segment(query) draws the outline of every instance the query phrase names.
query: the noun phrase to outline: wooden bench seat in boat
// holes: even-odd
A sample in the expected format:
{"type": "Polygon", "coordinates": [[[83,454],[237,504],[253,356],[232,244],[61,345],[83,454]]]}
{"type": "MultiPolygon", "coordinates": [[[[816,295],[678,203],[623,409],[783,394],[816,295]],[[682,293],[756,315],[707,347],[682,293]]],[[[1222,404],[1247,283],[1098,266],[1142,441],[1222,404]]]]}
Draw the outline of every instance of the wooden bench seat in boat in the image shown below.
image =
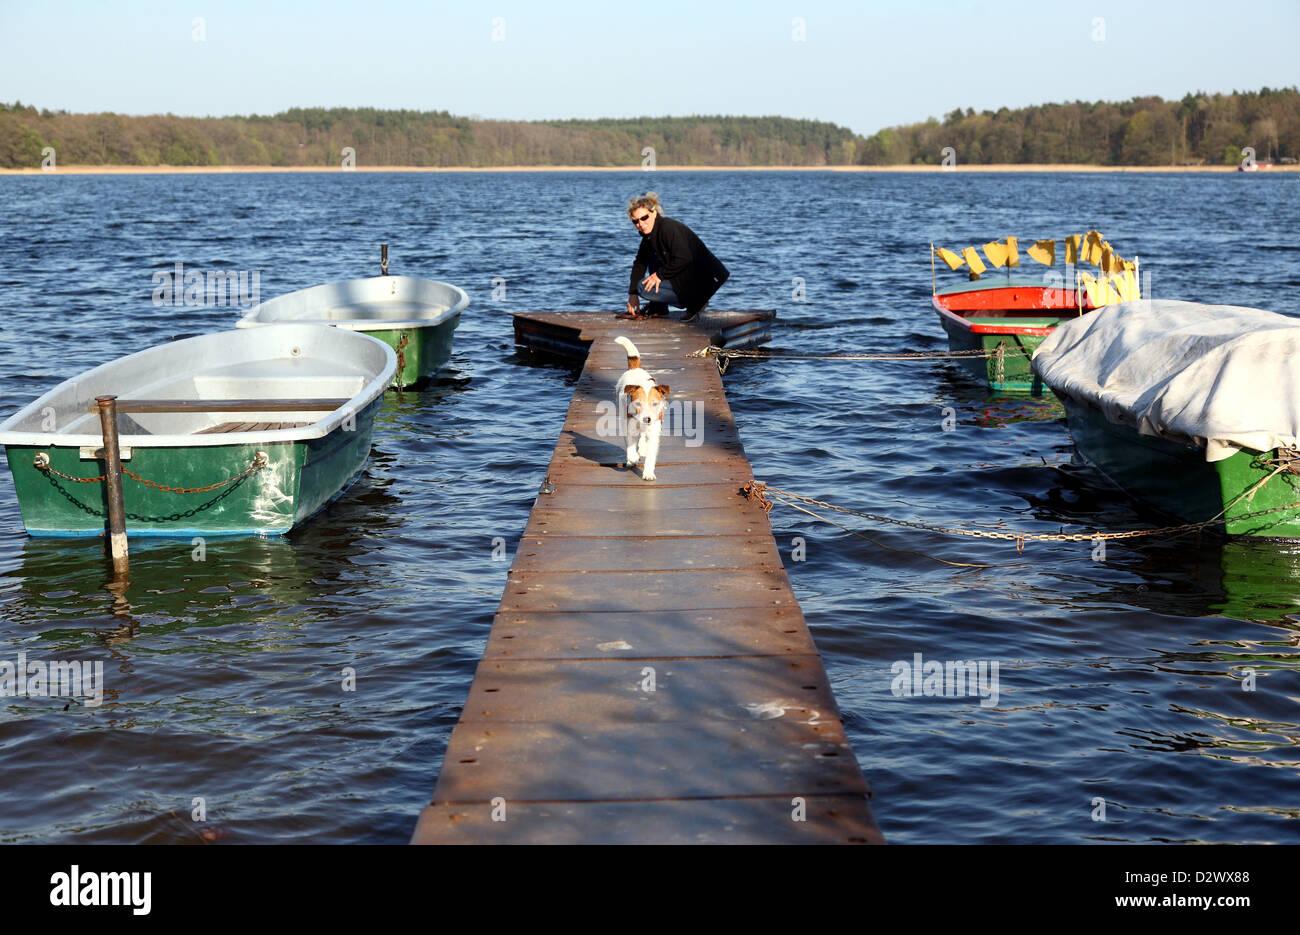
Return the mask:
{"type": "Polygon", "coordinates": [[[304,422],[226,422],[197,431],[193,434],[220,434],[240,432],[269,431],[298,428],[311,424],[304,422]]]}

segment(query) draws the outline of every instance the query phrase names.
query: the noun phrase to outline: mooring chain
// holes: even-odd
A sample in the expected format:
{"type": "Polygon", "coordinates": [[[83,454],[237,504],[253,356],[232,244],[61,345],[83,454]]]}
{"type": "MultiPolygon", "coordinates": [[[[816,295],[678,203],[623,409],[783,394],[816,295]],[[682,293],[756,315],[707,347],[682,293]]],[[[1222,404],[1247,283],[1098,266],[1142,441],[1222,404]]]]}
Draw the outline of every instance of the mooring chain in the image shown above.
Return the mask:
{"type": "Polygon", "coordinates": [[[249,467],[239,473],[225,480],[216,483],[198,487],[172,487],[154,482],[141,477],[123,467],[123,473],[146,486],[166,492],[191,494],[212,491],[243,479],[267,466],[267,460],[264,453],[258,452],[249,467]]]}
{"type": "Polygon", "coordinates": [[[106,475],[99,475],[92,477],[75,477],[62,472],[52,467],[48,455],[42,452],[35,455],[33,466],[39,471],[48,475],[52,474],[67,480],[80,483],[94,483],[101,482],[106,479],[106,475]]]}
{"type": "Polygon", "coordinates": [[[908,351],[886,352],[845,352],[825,354],[798,354],[759,349],[731,349],[714,346],[709,346],[687,354],[687,358],[703,358],[707,357],[759,359],[764,360],[911,360],[991,358],[1003,356],[1007,347],[1003,344],[997,349],[989,351],[978,350],[962,351],[908,351]]]}
{"type": "Polygon", "coordinates": [[[759,349],[731,349],[714,346],[709,346],[687,354],[687,358],[700,358],[715,357],[720,373],[725,373],[731,359],[776,360],[880,360],[936,360],[995,359],[999,370],[1003,369],[1005,356],[1008,350],[1021,352],[1027,358],[1026,348],[1007,348],[1004,341],[994,350],[947,351],[847,352],[824,354],[805,354],[781,352],[759,349]]]}
{"type": "MultiPolygon", "coordinates": [[[[123,467],[123,473],[145,486],[165,492],[190,494],[207,492],[215,490],[240,480],[266,467],[268,462],[265,452],[257,451],[249,466],[239,473],[217,483],[196,487],[174,487],[162,484],[146,479],[123,467]]],[[[101,482],[106,479],[106,474],[92,477],[77,477],[62,472],[52,467],[47,454],[43,452],[35,456],[33,464],[38,471],[55,475],[66,480],[81,483],[92,483],[101,482]]]]}
{"type": "Polygon", "coordinates": [[[1077,541],[1118,540],[1188,532],[1299,508],[1300,501],[1242,515],[1229,519],[1221,515],[1205,521],[1147,529],[1116,532],[1076,533],[1060,533],[998,532],[960,527],[953,527],[902,520],[834,505],[826,502],[800,496],[758,481],[754,481],[741,487],[741,493],[764,508],[765,513],[771,513],[772,499],[793,506],[789,501],[796,501],[837,512],[884,523],[952,535],[1015,541],[1019,551],[1025,541],[1077,541]]]}
{"type": "MultiPolygon", "coordinates": [[[[234,483],[223,490],[210,500],[187,511],[173,513],[167,516],[146,516],[129,512],[123,514],[128,518],[143,522],[154,523],[175,521],[193,516],[210,508],[231,494],[240,487],[244,479],[253,472],[249,471],[245,473],[234,483]]],[[[66,499],[76,507],[88,514],[102,519],[107,517],[107,512],[96,509],[78,500],[60,485],[50,471],[43,474],[51,485],[66,499]]]]}
{"type": "Polygon", "coordinates": [[[405,367],[405,349],[408,345],[409,341],[409,333],[402,331],[396,350],[398,360],[396,381],[400,384],[405,367]]]}

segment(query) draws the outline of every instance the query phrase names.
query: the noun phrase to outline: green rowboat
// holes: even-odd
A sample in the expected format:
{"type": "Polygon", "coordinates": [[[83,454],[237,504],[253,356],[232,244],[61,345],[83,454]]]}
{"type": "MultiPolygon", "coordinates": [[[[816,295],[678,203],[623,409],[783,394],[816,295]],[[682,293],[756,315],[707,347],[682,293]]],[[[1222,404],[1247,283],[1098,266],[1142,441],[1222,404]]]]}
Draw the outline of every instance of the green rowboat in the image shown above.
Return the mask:
{"type": "Polygon", "coordinates": [[[100,420],[95,401],[98,396],[116,395],[128,536],[283,535],[341,494],[361,471],[369,455],[374,417],[396,370],[396,354],[383,343],[359,333],[313,325],[278,325],[254,330],[214,333],[157,346],[100,366],[60,384],[0,424],[0,444],[4,444],[25,527],[32,536],[97,536],[105,532],[107,509],[100,420]]]}
{"type": "Polygon", "coordinates": [[[433,375],[450,360],[453,334],[470,299],[464,290],[451,284],[412,277],[383,275],[376,277],[320,285],[284,295],[252,307],[237,323],[238,328],[256,328],[272,323],[293,322],[319,324],[367,334],[388,344],[396,352],[398,365],[393,385],[400,389],[415,386],[433,375]]]}
{"type": "Polygon", "coordinates": [[[1278,538],[1300,538],[1300,509],[1277,509],[1300,502],[1300,452],[1285,447],[1264,451],[1238,450],[1226,459],[1207,463],[1205,448],[1140,433],[1131,427],[1110,422],[1097,407],[1061,394],[1072,439],[1081,455],[1115,485],[1182,523],[1194,523],[1222,516],[1227,521],[1223,529],[1230,535],[1278,538]],[[1286,465],[1285,469],[1274,475],[1277,465],[1286,465]]]}
{"type": "Polygon", "coordinates": [[[1030,360],[1035,350],[1067,314],[1075,312],[1043,310],[1045,303],[1041,298],[1036,302],[1029,297],[1054,292],[1039,282],[1018,277],[1014,280],[999,279],[991,283],[969,282],[949,287],[932,295],[932,304],[948,337],[950,350],[962,352],[985,352],[989,357],[969,357],[959,361],[972,376],[996,392],[1041,394],[1042,386],[1031,371],[1030,360]]]}

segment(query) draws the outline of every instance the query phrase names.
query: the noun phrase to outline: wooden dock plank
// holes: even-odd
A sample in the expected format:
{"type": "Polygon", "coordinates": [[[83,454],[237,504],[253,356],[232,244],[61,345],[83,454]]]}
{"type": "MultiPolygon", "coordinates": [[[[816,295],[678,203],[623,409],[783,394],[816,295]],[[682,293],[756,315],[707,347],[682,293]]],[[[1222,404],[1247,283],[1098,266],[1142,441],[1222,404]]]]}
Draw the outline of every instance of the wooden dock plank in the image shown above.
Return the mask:
{"type": "Polygon", "coordinates": [[[414,830],[414,843],[884,843],[868,804],[869,790],[845,735],[828,680],[789,582],[765,513],[739,493],[753,476],[713,360],[686,356],[702,345],[700,331],[673,321],[619,322],[608,315],[564,312],[515,317],[517,335],[540,336],[546,348],[590,350],[524,535],[518,544],[488,642],[448,748],[434,794],[414,830]],[[619,333],[633,338],[646,366],[690,412],[663,437],[656,482],[623,467],[624,442],[601,425],[627,357],[612,338],[619,333]]]}
{"type": "Polygon", "coordinates": [[[527,660],[499,659],[481,662],[461,716],[461,723],[549,722],[570,724],[592,722],[688,722],[695,725],[721,721],[749,722],[775,716],[783,723],[821,723],[836,708],[817,656],[763,655],[706,658],[663,658],[655,665],[642,660],[610,659],[527,660]]]}
{"type": "Polygon", "coordinates": [[[610,529],[605,517],[595,515],[601,512],[718,508],[734,504],[738,496],[738,485],[731,483],[674,485],[664,480],[616,486],[563,484],[552,474],[557,487],[553,494],[542,496],[546,507],[555,510],[574,510],[586,515],[572,519],[576,526],[589,534],[599,534],[610,529]]]}
{"type": "Polygon", "coordinates": [[[501,796],[508,801],[622,801],[644,799],[738,798],[761,795],[806,796],[821,794],[868,794],[867,786],[847,744],[812,725],[777,719],[747,722],[715,720],[636,725],[577,722],[550,722],[460,725],[449,745],[436,804],[488,803],[501,796]]]}
{"type": "Polygon", "coordinates": [[[602,574],[598,583],[583,575],[511,575],[507,583],[500,609],[524,612],[642,610],[648,613],[686,609],[712,609],[742,607],[764,608],[796,605],[784,570],[755,568],[745,573],[682,572],[669,574],[626,572],[602,574]]]}
{"type": "MultiPolygon", "coordinates": [[[[752,471],[747,461],[737,455],[724,461],[720,459],[693,461],[679,460],[686,455],[674,455],[674,459],[665,459],[661,448],[661,457],[657,464],[655,485],[690,485],[723,484],[735,491],[752,478],[752,471]]],[[[552,462],[557,474],[562,471],[572,485],[583,486],[645,487],[652,483],[643,480],[636,469],[628,469],[612,464],[596,464],[582,459],[568,470],[562,461],[575,456],[565,455],[552,462]]]]}
{"type": "MultiPolygon", "coordinates": [[[[609,526],[604,532],[645,538],[652,537],[704,535],[744,535],[758,531],[769,532],[768,522],[761,509],[755,505],[747,504],[739,508],[727,507],[696,509],[637,509],[620,511],[618,527],[609,526]]],[[[568,510],[542,504],[551,498],[547,498],[534,508],[525,531],[525,537],[558,537],[575,535],[565,521],[568,510]]],[[[594,529],[584,538],[598,538],[599,534],[594,529]]]]}
{"type": "Polygon", "coordinates": [[[764,652],[785,655],[812,655],[817,651],[797,606],[755,615],[750,608],[663,611],[648,615],[638,611],[524,613],[504,611],[496,616],[483,658],[488,659],[531,659],[602,658],[639,659],[754,655],[764,652]]]}
{"type": "Polygon", "coordinates": [[[759,567],[772,569],[781,567],[780,558],[769,537],[751,535],[742,537],[695,536],[683,537],[661,537],[653,544],[638,536],[599,538],[597,547],[593,548],[593,539],[585,537],[560,537],[556,538],[526,537],[520,541],[511,572],[544,571],[559,573],[625,572],[630,568],[654,574],[682,571],[759,567]]]}
{"type": "Polygon", "coordinates": [[[862,818],[857,796],[804,796],[802,822],[794,819],[799,810],[788,796],[625,802],[527,802],[506,806],[500,820],[492,820],[493,810],[479,805],[434,805],[422,812],[414,839],[453,844],[725,844],[850,844],[885,843],[875,823],[862,818]]]}

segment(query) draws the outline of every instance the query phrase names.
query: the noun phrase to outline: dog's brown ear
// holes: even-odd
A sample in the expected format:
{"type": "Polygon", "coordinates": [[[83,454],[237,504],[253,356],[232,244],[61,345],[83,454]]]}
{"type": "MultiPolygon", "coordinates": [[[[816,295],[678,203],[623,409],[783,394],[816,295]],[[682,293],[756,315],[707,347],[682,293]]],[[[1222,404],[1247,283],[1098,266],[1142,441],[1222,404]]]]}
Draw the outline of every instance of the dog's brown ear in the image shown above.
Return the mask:
{"type": "Polygon", "coordinates": [[[667,385],[657,385],[653,388],[663,396],[661,397],[668,397],[670,393],[670,387],[667,385]]]}
{"type": "Polygon", "coordinates": [[[625,394],[632,397],[635,397],[637,393],[644,392],[643,387],[636,385],[629,385],[624,389],[625,394]]]}

